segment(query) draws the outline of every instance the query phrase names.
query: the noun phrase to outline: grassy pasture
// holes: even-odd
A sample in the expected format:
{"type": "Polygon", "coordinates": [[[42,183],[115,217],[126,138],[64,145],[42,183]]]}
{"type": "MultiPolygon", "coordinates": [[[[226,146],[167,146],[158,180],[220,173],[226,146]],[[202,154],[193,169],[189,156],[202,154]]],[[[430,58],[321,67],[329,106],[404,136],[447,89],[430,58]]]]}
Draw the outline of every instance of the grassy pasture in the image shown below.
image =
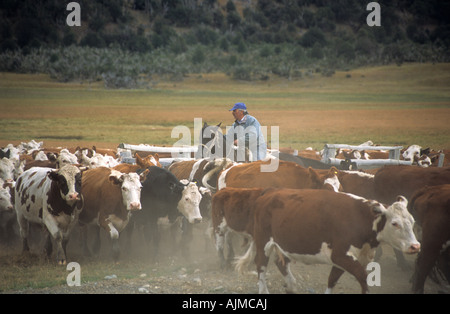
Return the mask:
{"type": "MultiPolygon", "coordinates": [[[[347,72],[337,72],[333,77],[321,77],[318,73],[312,77],[291,81],[275,78],[262,82],[236,82],[221,74],[192,75],[179,82],[160,81],[152,90],[105,90],[102,84],[58,83],[43,75],[32,75],[0,73],[0,146],[33,139],[44,141],[46,145],[95,145],[106,148],[115,147],[121,142],[137,144],[142,143],[171,145],[178,140],[170,137],[173,126],[184,125],[193,128],[194,118],[201,118],[210,124],[222,122],[225,126],[232,124],[232,117],[228,110],[234,102],[243,101],[248,105],[250,113],[254,115],[266,126],[280,126],[280,146],[301,149],[310,146],[321,149],[325,143],[337,143],[358,144],[370,139],[375,143],[383,145],[404,145],[417,144],[438,149],[450,147],[450,64],[406,64],[400,67],[394,66],[355,69],[347,72]]],[[[34,257],[23,259],[18,254],[11,256],[0,256],[0,292],[63,285],[68,272],[50,262],[34,257]]],[[[83,264],[83,281],[95,281],[113,273],[122,278],[138,277],[141,272],[153,273],[155,266],[133,261],[115,265],[109,262],[87,260],[83,264]]]]}
{"type": "Polygon", "coordinates": [[[131,90],[106,90],[100,82],[92,84],[55,82],[45,75],[33,75],[0,73],[0,145],[34,139],[43,141],[47,144],[55,143],[67,145],[94,144],[100,147],[116,147],[118,143],[173,145],[179,138],[171,138],[171,130],[178,125],[186,125],[193,131],[193,118],[201,118],[210,124],[222,122],[222,126],[231,125],[232,117],[228,110],[236,101],[243,101],[262,124],[268,127],[270,145],[270,126],[279,126],[280,146],[301,149],[310,146],[320,150],[325,143],[337,143],[358,144],[368,140],[380,145],[404,145],[417,144],[438,149],[450,147],[450,64],[406,64],[400,67],[394,65],[390,66],[357,69],[346,72],[337,72],[333,77],[323,77],[319,74],[292,81],[273,77],[265,82],[239,82],[219,73],[191,75],[180,82],[160,81],[153,89],[131,90]]]}

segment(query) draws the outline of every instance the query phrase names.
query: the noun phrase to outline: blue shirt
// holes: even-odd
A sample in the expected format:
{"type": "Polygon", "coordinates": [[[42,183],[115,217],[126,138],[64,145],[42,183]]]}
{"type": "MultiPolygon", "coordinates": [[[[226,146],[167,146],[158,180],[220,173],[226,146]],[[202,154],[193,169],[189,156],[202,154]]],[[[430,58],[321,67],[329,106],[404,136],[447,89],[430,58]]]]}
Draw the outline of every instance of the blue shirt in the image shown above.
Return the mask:
{"type": "Polygon", "coordinates": [[[258,120],[254,117],[248,114],[246,114],[241,121],[235,121],[232,126],[227,133],[226,136],[227,143],[233,143],[235,134],[237,136],[238,146],[245,142],[245,146],[249,148],[253,156],[253,160],[260,160],[266,157],[267,148],[265,140],[261,130],[261,126],[258,120]]]}

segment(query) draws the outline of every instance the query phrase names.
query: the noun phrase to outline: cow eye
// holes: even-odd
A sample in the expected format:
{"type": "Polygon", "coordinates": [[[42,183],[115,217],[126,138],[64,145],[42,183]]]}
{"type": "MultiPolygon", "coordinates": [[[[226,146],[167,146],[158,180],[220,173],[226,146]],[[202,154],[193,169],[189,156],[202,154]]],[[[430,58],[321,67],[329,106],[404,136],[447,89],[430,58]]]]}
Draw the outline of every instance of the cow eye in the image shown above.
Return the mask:
{"type": "Polygon", "coordinates": [[[123,192],[124,191],[125,191],[129,190],[125,187],[122,187],[123,192]]]}
{"type": "Polygon", "coordinates": [[[400,227],[398,223],[397,222],[393,222],[392,225],[397,228],[399,228],[400,227]]]}

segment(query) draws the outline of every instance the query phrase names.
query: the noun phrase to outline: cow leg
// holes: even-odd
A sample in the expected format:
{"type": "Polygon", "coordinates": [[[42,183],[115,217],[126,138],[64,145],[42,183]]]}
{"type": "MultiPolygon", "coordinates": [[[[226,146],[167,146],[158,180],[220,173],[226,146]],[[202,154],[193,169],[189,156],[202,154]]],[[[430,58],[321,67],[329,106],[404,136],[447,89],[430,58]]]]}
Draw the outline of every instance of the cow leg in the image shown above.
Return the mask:
{"type": "Polygon", "coordinates": [[[413,281],[412,288],[413,293],[424,293],[424,286],[426,279],[434,265],[435,265],[440,253],[441,248],[440,243],[445,243],[445,241],[441,242],[437,237],[432,237],[433,241],[426,241],[422,242],[422,246],[421,250],[418,255],[416,260],[415,271],[412,280],[413,281]]]}
{"type": "Polygon", "coordinates": [[[83,254],[86,256],[90,256],[92,255],[87,243],[87,239],[88,225],[86,225],[82,224],[80,230],[80,238],[82,249],[83,254]]]}
{"type": "Polygon", "coordinates": [[[225,268],[224,246],[225,237],[225,233],[224,233],[220,231],[216,231],[214,234],[215,238],[215,244],[219,259],[220,263],[220,268],[223,269],[225,268]]]}
{"type": "Polygon", "coordinates": [[[228,268],[230,267],[232,262],[234,259],[235,255],[233,247],[233,237],[232,232],[227,232],[225,235],[225,242],[227,249],[226,267],[228,268]]]}
{"type": "Polygon", "coordinates": [[[64,256],[68,257],[67,256],[67,244],[69,239],[67,237],[63,237],[62,242],[62,247],[64,256]]]}
{"type": "Polygon", "coordinates": [[[97,225],[93,225],[93,241],[92,250],[94,255],[98,255],[100,251],[101,244],[100,235],[100,227],[97,225]]]}
{"type": "Polygon", "coordinates": [[[131,218],[129,223],[125,229],[126,239],[126,250],[129,254],[131,251],[132,244],[132,240],[133,232],[135,227],[135,223],[133,219],[134,218],[131,218]]]}
{"type": "Polygon", "coordinates": [[[223,269],[225,268],[226,264],[224,253],[225,244],[225,240],[229,231],[227,226],[225,220],[223,220],[222,223],[214,227],[213,226],[215,240],[215,244],[216,250],[218,254],[220,264],[220,268],[223,269]]]}
{"type": "Polygon", "coordinates": [[[281,255],[277,255],[275,262],[276,265],[283,276],[285,281],[286,287],[286,293],[297,293],[295,285],[296,284],[296,280],[291,271],[290,266],[290,259],[286,257],[281,255]]]}
{"type": "Polygon", "coordinates": [[[267,266],[269,259],[265,254],[264,249],[264,247],[259,247],[257,244],[255,260],[258,276],[258,280],[259,294],[268,294],[269,292],[267,287],[266,278],[266,274],[267,266]]]}
{"type": "Polygon", "coordinates": [[[328,286],[325,292],[325,294],[331,294],[332,292],[332,290],[335,286],[337,282],[344,272],[345,271],[337,267],[333,266],[330,272],[328,280],[328,286]]]}
{"type": "Polygon", "coordinates": [[[187,259],[190,259],[190,249],[189,245],[190,243],[193,239],[193,224],[189,223],[185,217],[183,217],[182,220],[182,235],[180,243],[181,247],[182,256],[187,259]]]}
{"type": "Polygon", "coordinates": [[[44,249],[45,253],[46,251],[47,258],[49,258],[49,260],[51,256],[53,251],[53,246],[51,236],[49,232],[46,232],[45,242],[44,249]]]}
{"type": "MultiPolygon", "coordinates": [[[[362,265],[351,257],[347,255],[343,254],[336,253],[337,249],[333,249],[331,256],[331,259],[334,264],[340,267],[354,276],[358,281],[361,287],[362,293],[368,293],[368,288],[366,280],[367,278],[367,274],[362,265]]],[[[332,269],[332,272],[335,277],[337,277],[338,271],[332,269]]],[[[348,250],[341,250],[342,252],[346,252],[348,250]]],[[[338,277],[334,283],[336,284],[338,277]]],[[[332,267],[335,268],[337,267],[332,267]]],[[[331,277],[331,272],[330,275],[331,277]]]]}
{"type": "Polygon", "coordinates": [[[144,225],[144,236],[148,246],[150,246],[150,243],[153,242],[153,249],[152,256],[151,258],[153,262],[156,262],[158,257],[159,251],[159,244],[160,236],[158,228],[157,221],[150,220],[147,224],[144,225]]]}
{"type": "Polygon", "coordinates": [[[103,217],[99,217],[99,223],[100,227],[101,227],[110,234],[111,241],[112,245],[112,256],[114,261],[117,262],[120,254],[119,238],[119,234],[118,230],[114,227],[113,223],[103,217]]]}
{"type": "Polygon", "coordinates": [[[159,251],[160,237],[161,239],[159,228],[157,224],[155,224],[155,227],[151,229],[153,241],[154,253],[154,257],[153,255],[154,261],[156,261],[157,263],[159,256],[159,251]]]}
{"type": "MultiPolygon", "coordinates": [[[[177,245],[177,236],[180,228],[180,224],[182,224],[183,223],[178,220],[180,219],[176,219],[170,226],[170,242],[173,253],[176,253],[179,249],[183,249],[177,245]]],[[[181,243],[183,238],[182,236],[180,242],[180,246],[182,245],[181,243]]],[[[182,233],[183,235],[183,227],[181,226],[182,233]]]]}
{"type": "MultiPolygon", "coordinates": [[[[66,258],[63,247],[62,243],[63,239],[63,235],[56,222],[52,217],[48,216],[47,215],[45,219],[44,217],[44,223],[47,228],[48,231],[51,236],[55,241],[56,247],[56,252],[57,256],[56,256],[58,264],[63,265],[67,264],[66,263],[66,258]]],[[[52,248],[51,250],[52,245],[50,237],[48,237],[47,244],[47,255],[50,256],[52,252],[52,248]]]]}
{"type": "Polygon", "coordinates": [[[19,214],[17,214],[17,219],[19,226],[20,230],[20,234],[22,238],[22,253],[25,253],[30,251],[28,243],[29,226],[29,222],[23,216],[19,214]]]}

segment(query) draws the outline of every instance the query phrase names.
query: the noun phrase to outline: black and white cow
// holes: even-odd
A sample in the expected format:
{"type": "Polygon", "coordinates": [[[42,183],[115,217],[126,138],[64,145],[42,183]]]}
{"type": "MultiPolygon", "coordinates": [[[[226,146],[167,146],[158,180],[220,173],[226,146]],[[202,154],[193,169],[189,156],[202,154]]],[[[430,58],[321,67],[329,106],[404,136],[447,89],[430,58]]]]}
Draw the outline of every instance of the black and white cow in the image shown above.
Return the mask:
{"type": "Polygon", "coordinates": [[[147,168],[149,172],[145,180],[142,185],[141,197],[142,211],[133,212],[128,229],[128,239],[130,240],[134,224],[143,226],[145,239],[146,237],[147,242],[153,240],[154,246],[154,250],[153,257],[156,258],[158,254],[160,236],[157,223],[159,218],[168,217],[172,223],[178,216],[182,215],[191,223],[196,223],[201,222],[202,218],[199,207],[202,197],[196,184],[192,182],[184,184],[173,175],[169,170],[155,166],[147,168]]]}
{"type": "MultiPolygon", "coordinates": [[[[56,242],[57,250],[56,254],[58,264],[66,264],[66,246],[68,241],[68,237],[73,227],[78,221],[78,217],[83,205],[83,198],[81,194],[81,182],[82,172],[78,167],[71,165],[66,165],[59,169],[54,169],[35,167],[23,172],[18,178],[15,189],[15,208],[21,236],[23,240],[23,252],[29,251],[28,238],[29,222],[45,225],[49,233],[56,242]]],[[[52,242],[49,236],[47,238],[47,253],[50,257],[52,250],[52,242]]]]}

